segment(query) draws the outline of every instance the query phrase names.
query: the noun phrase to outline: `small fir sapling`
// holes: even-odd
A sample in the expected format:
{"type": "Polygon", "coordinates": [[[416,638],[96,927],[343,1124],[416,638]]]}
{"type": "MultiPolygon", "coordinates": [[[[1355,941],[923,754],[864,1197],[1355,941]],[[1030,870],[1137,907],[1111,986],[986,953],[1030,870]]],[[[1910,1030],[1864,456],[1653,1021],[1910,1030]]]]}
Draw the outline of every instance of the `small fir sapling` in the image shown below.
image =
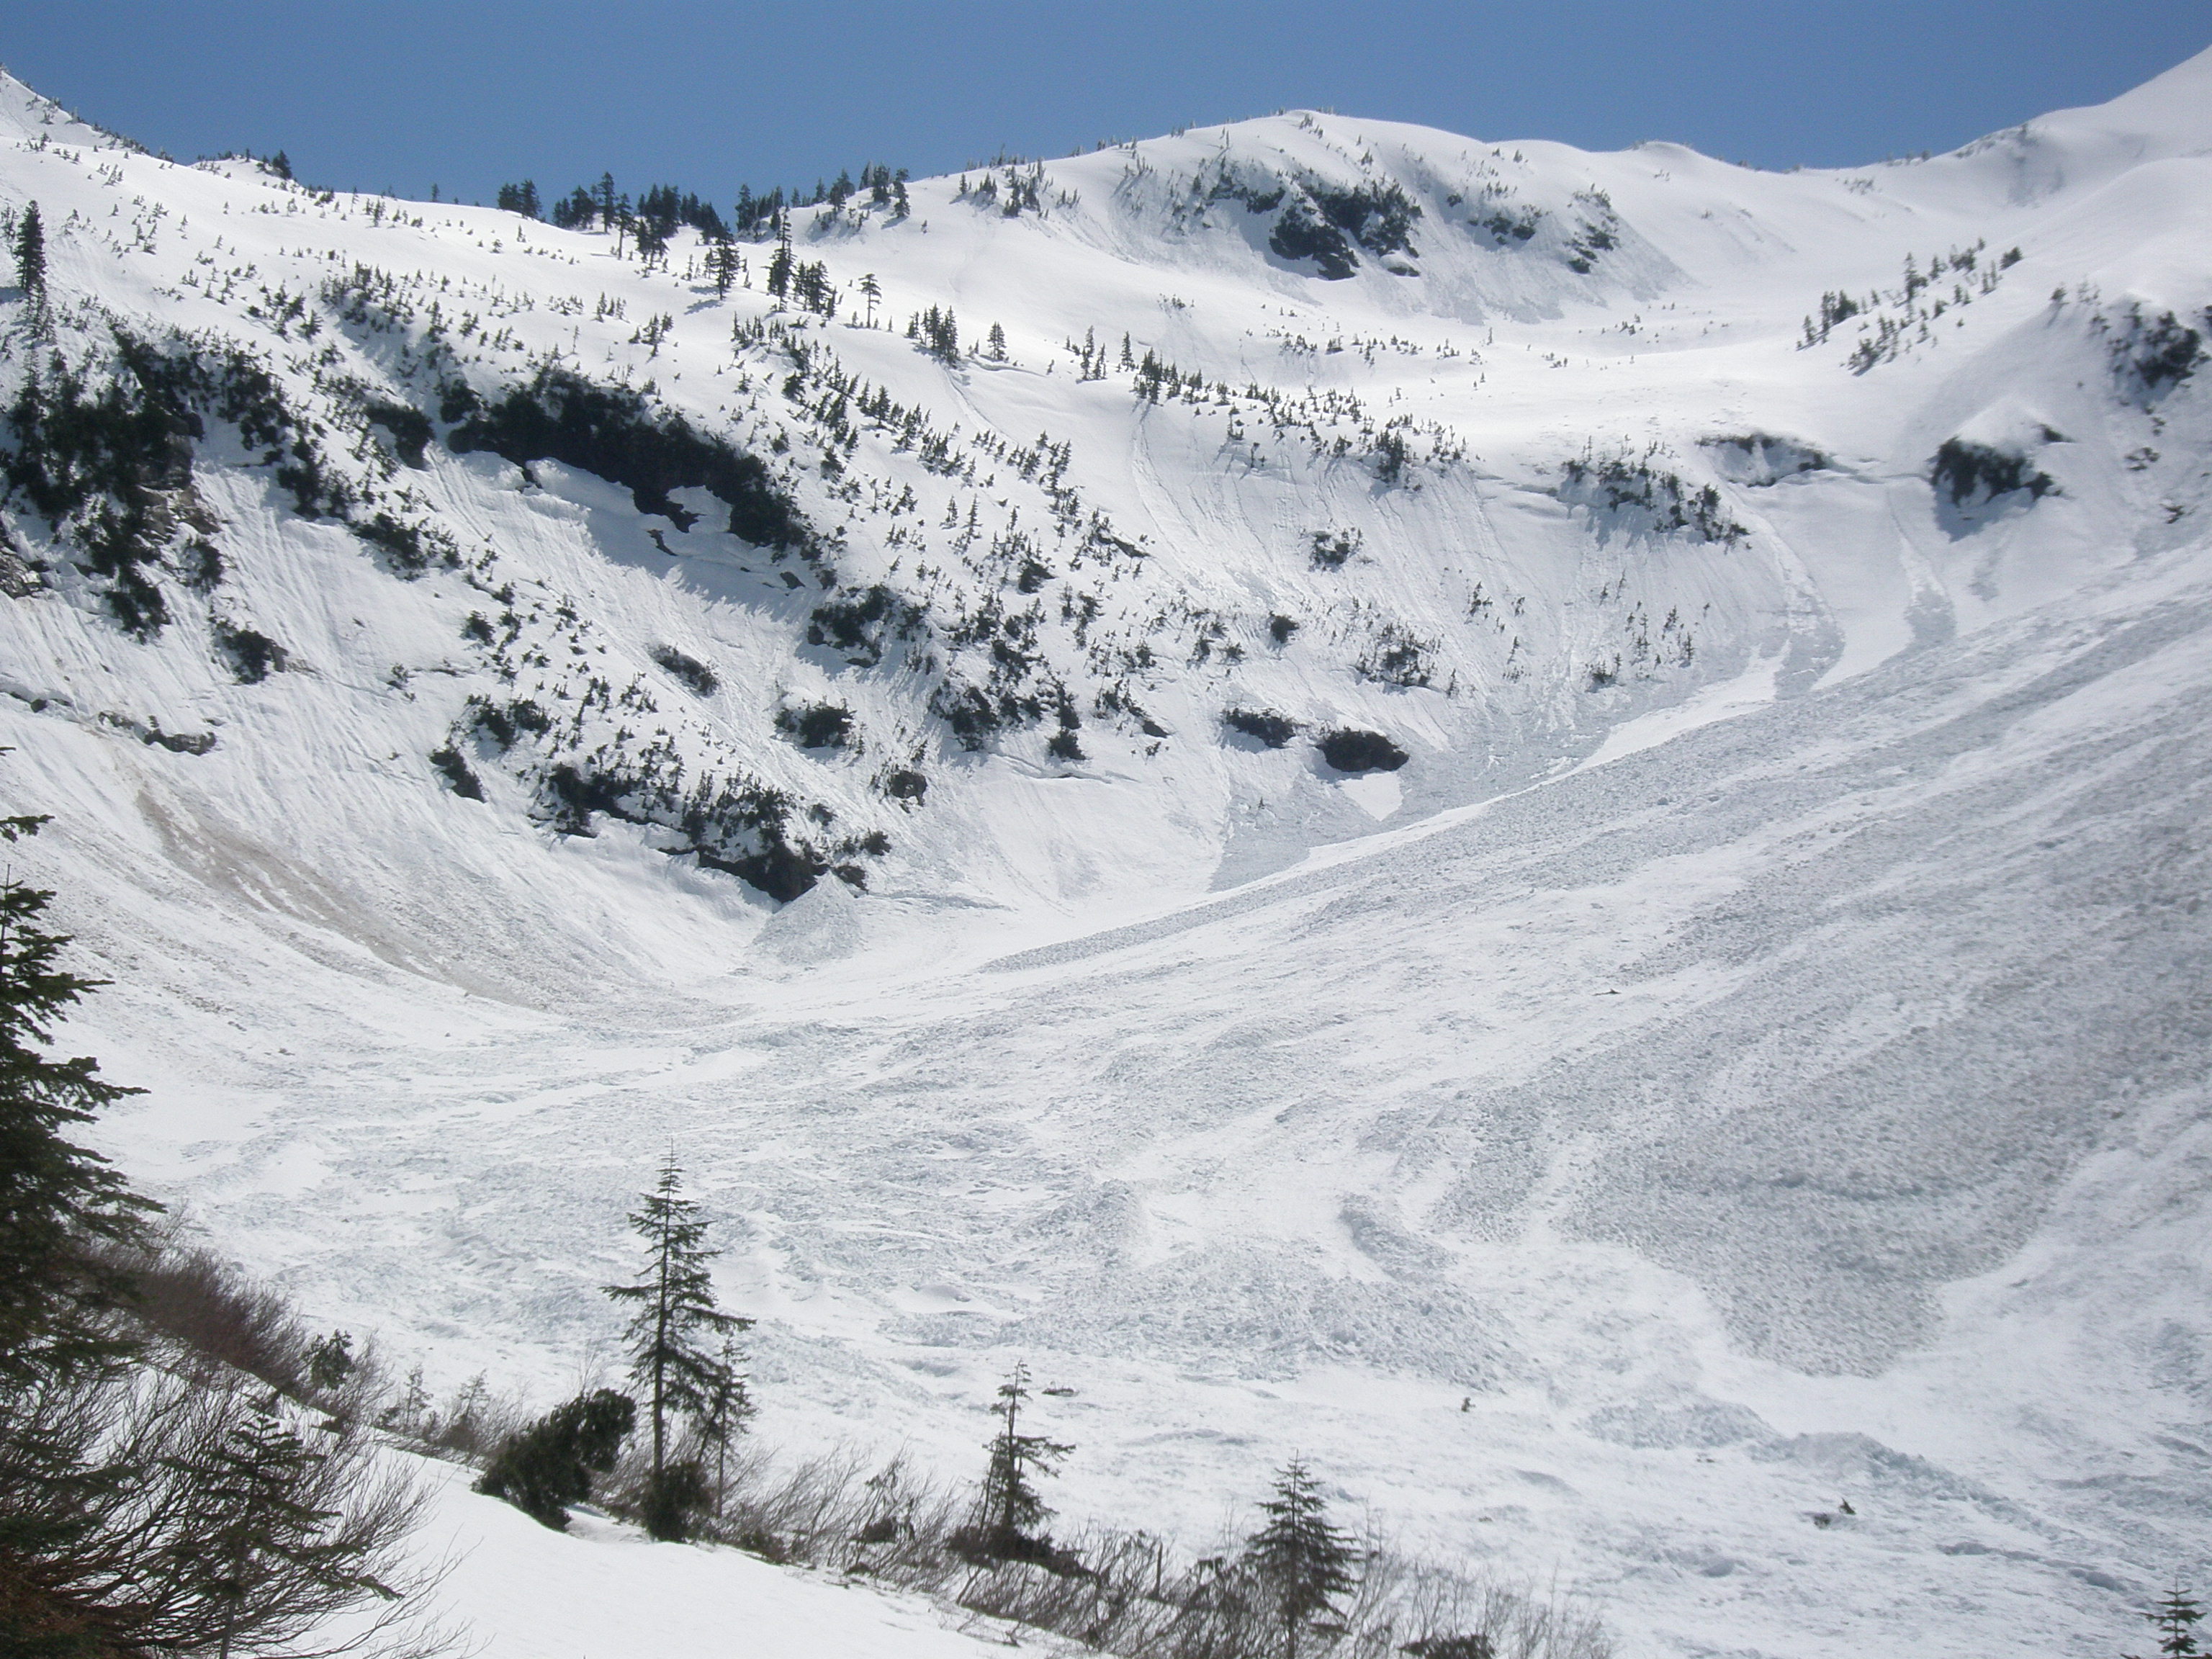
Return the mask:
{"type": "Polygon", "coordinates": [[[2194,1627],[2205,1617],[2203,1605],[2187,1588],[2177,1583],[2160,1601],[2151,1612],[2143,1615],[2160,1638],[2154,1650],[2155,1659],[2197,1659],[2205,1650],[2197,1644],[2194,1627]]]}
{"type": "Polygon", "coordinates": [[[1317,1481],[1302,1460],[1294,1458],[1277,1474],[1273,1496],[1260,1505],[1268,1518],[1267,1525],[1245,1543],[1243,1564],[1271,1593],[1282,1632],[1284,1659],[1297,1659],[1304,1637],[1324,1632],[1337,1612],[1336,1601],[1354,1589],[1358,1553],[1347,1534],[1331,1522],[1317,1481]]]}

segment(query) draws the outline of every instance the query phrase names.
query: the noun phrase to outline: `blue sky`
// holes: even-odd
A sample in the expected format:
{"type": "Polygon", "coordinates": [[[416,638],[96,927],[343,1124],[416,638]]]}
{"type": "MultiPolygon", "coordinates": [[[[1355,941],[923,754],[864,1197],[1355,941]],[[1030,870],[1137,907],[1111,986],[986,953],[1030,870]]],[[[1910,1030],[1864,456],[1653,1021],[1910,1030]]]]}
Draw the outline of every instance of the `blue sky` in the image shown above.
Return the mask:
{"type": "Polygon", "coordinates": [[[2052,108],[2102,100],[2212,44],[2212,0],[2038,0],[1671,5],[1561,0],[1538,5],[1277,2],[1273,3],[893,5],[846,0],[780,6],[648,0],[617,6],[560,0],[226,4],[46,0],[9,7],[0,27],[0,63],[78,112],[183,159],[227,149],[286,150],[303,179],[332,186],[488,199],[501,180],[532,177],[548,195],[611,169],[625,188],[665,179],[725,201],[738,185],[802,184],[877,160],[924,173],[957,169],[1000,149],[1056,157],[1079,145],[1304,106],[1426,124],[1492,139],[1553,138],[1598,149],[1662,137],[1760,166],[1845,165],[1955,144],[2052,108]]]}

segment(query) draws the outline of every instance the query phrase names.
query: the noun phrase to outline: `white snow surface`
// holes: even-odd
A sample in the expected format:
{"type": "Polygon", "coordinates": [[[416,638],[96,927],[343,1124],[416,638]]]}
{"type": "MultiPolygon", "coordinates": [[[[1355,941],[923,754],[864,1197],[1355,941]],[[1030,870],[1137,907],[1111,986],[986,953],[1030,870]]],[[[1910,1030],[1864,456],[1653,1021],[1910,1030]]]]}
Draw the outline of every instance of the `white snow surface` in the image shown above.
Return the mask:
{"type": "MultiPolygon", "coordinates": [[[[191,584],[182,528],[154,577],[169,621],[137,638],[21,490],[0,509],[0,726],[9,806],[56,816],[14,854],[106,977],[68,1036],[146,1093],[100,1129],[126,1172],[312,1310],[452,1384],[481,1370],[544,1402],[619,1368],[603,1284],[625,1272],[624,1210],[672,1145],[717,1223],[725,1300],[752,1316],[761,1435],[794,1444],[904,1445],[946,1472],[977,1463],[989,1392],[1014,1358],[1073,1389],[1048,1425],[1079,1449],[1051,1495],[1064,1513],[1212,1538],[1292,1450],[1415,1547],[1590,1596],[1632,1656],[2109,1655],[2154,1588],[2212,1559],[2211,543],[2212,374],[2141,373],[2158,319],[2212,334],[2212,52],[2130,94],[1923,161],[1772,175],[1656,144],[1610,155],[1300,112],[1044,163],[1035,210],[1003,211],[1028,169],[914,183],[912,211],[802,210],[793,243],[841,291],[834,319],[771,310],[765,245],[718,299],[691,232],[650,272],[608,238],[477,208],[320,194],[242,162],[171,164],[0,82],[0,206],[42,210],[50,301],[0,289],[8,394],[50,356],[104,363],[115,326],[243,349],[322,427],[334,470],[450,538],[457,557],[409,579],[331,516],[307,519],[234,427],[210,417],[181,501],[222,553],[221,581],[191,584]],[[677,491],[690,526],[580,467],[429,448],[416,470],[359,416],[363,395],[438,410],[441,378],[495,399],[553,354],[764,459],[821,545],[792,559],[725,531],[705,490],[677,491]],[[544,781],[560,756],[635,757],[779,790],[833,874],[780,905],[629,809],[556,829],[544,781]],[[1419,209],[1339,280],[1270,245],[1275,191],[1419,209]],[[808,639],[815,607],[882,585],[924,619],[880,657],[808,639]],[[966,749],[929,705],[933,689],[991,684],[1041,701],[966,749]],[[878,386],[946,439],[937,464],[891,421],[816,419],[835,374],[878,386]],[[2014,455],[2050,488],[1951,495],[1934,469],[1948,441],[2014,455]],[[1313,740],[1336,727],[1382,732],[1410,757],[1397,771],[1337,774],[1313,740]],[[535,698],[556,729],[506,750],[470,722],[469,699],[535,698]],[[940,362],[902,332],[932,304],[1007,352],[940,362]],[[1198,398],[1139,399],[1122,337],[1205,381],[1198,398]],[[799,749],[772,717],[825,701],[850,711],[847,747],[799,749]],[[287,665],[247,684],[216,648],[225,627],[274,639],[287,665]],[[1611,459],[1659,491],[1654,509],[1607,498],[1611,459]],[[1280,748],[1224,726],[1239,710],[1297,723],[1280,748]],[[452,744],[486,798],[455,794],[428,757],[452,744]],[[1011,453],[1066,443],[1054,494],[1011,453]],[[671,645],[714,672],[703,693],[656,664],[671,645]],[[1056,698],[1075,715],[1080,759],[1051,752],[1056,698]]],[[[948,1654],[972,1644],[922,1612],[719,1553],[647,1549],[593,1522],[567,1539],[455,1492],[496,1567],[454,1584],[491,1654],[706,1650],[732,1620],[759,1653],[948,1654]]]]}
{"type": "Polygon", "coordinates": [[[819,1659],[981,1659],[1006,1651],[1005,1626],[981,1619],[951,1617],[921,1597],[886,1593],[861,1583],[784,1570],[732,1549],[653,1544],[639,1531],[586,1508],[573,1511],[568,1533],[556,1534],[498,1501],[470,1493],[465,1470],[427,1462],[416,1471],[432,1495],[429,1516],[414,1546],[440,1577],[435,1592],[447,1615],[444,1631],[479,1659],[605,1659],[734,1652],[819,1656],[819,1659]]]}

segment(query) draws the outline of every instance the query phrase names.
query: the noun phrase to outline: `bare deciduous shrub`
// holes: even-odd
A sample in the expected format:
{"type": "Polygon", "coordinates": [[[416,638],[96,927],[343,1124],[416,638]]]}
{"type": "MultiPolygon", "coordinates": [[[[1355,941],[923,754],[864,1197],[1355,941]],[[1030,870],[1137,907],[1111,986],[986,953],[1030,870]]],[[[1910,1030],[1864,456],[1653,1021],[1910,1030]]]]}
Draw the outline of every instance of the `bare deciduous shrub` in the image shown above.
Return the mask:
{"type": "Polygon", "coordinates": [[[0,1396],[0,1611],[16,1632],[94,1655],[251,1653],[261,1659],[317,1659],[353,1652],[407,1659],[441,1649],[442,1636],[416,1624],[414,1594],[428,1587],[405,1560],[403,1544],[422,1515],[423,1495],[362,1435],[325,1430],[239,1376],[179,1375],[143,1366],[48,1382],[0,1396]]]}
{"type": "MultiPolygon", "coordinates": [[[[953,1547],[974,1496],[933,1481],[900,1457],[872,1470],[869,1456],[851,1448],[787,1462],[749,1441],[733,1450],[707,1536],[775,1561],[839,1571],[939,1597],[981,1618],[1054,1632],[1122,1659],[1282,1659],[1285,1623],[1272,1586],[1246,1567],[1233,1540],[1209,1557],[1194,1559],[1149,1531],[1094,1528],[1058,1540],[1056,1554],[1081,1563],[1080,1571],[1023,1560],[970,1561],[953,1547]]],[[[1572,1600],[1423,1563],[1370,1539],[1363,1546],[1358,1580],[1337,1623],[1310,1631],[1300,1651],[1310,1659],[1390,1659],[1418,1649],[1418,1659],[1607,1659],[1613,1649],[1601,1621],[1572,1600]]],[[[629,1505],[646,1472],[637,1457],[611,1486],[610,1508],[629,1505]]]]}
{"type": "Polygon", "coordinates": [[[170,1238],[147,1253],[116,1261],[135,1286],[130,1312],[149,1331],[204,1361],[250,1375],[290,1395],[305,1392],[312,1336],[283,1297],[205,1249],[185,1245],[170,1238]]]}

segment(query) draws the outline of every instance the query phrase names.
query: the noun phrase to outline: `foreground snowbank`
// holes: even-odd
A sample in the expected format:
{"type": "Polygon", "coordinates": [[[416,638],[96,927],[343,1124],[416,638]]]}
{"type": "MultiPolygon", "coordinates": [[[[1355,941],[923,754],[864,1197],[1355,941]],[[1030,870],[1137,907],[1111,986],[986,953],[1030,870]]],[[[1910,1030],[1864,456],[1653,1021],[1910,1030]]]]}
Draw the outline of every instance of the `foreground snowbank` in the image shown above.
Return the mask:
{"type": "Polygon", "coordinates": [[[650,1543],[637,1528],[579,1511],[568,1534],[553,1533],[501,1502],[471,1492],[471,1470],[425,1461],[422,1476],[434,1492],[433,1519],[422,1535],[428,1547],[447,1551],[454,1565],[438,1593],[447,1622],[467,1627],[468,1645],[483,1659],[671,1659],[671,1656],[741,1652],[754,1659],[974,1659],[1005,1644],[947,1628],[943,1613],[925,1601],[775,1566],[730,1548],[650,1543]]]}

